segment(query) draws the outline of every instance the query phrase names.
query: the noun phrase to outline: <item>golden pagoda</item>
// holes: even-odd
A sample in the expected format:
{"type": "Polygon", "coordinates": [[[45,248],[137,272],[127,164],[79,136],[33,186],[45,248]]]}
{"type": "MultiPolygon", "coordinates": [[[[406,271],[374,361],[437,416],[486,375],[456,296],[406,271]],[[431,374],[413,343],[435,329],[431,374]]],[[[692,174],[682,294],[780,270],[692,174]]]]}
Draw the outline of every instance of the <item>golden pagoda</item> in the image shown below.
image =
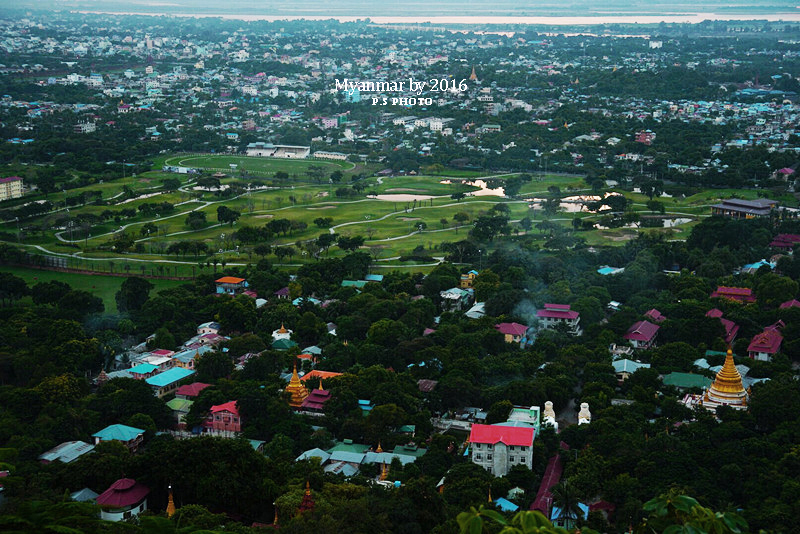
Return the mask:
{"type": "Polygon", "coordinates": [[[705,392],[700,403],[707,409],[713,411],[719,406],[729,406],[735,409],[746,409],[749,395],[743,386],[741,375],[734,364],[732,350],[729,348],[727,352],[725,361],[723,366],[718,372],[714,381],[705,392]]]}
{"type": "Polygon", "coordinates": [[[176,510],[173,495],[172,487],[170,484],[169,489],[168,503],[167,505],[166,512],[169,519],[175,514],[176,510]]]}
{"type": "Polygon", "coordinates": [[[382,465],[381,471],[379,479],[381,481],[385,481],[388,477],[388,471],[385,461],[382,465]]]}
{"type": "Polygon", "coordinates": [[[294,408],[300,408],[303,402],[309,395],[308,391],[300,380],[296,367],[296,363],[295,363],[291,379],[285,390],[291,392],[291,397],[289,401],[289,405],[294,408]]]}
{"type": "Polygon", "coordinates": [[[478,80],[477,76],[476,71],[474,66],[473,66],[471,74],[469,77],[469,80],[474,81],[478,80]]]}

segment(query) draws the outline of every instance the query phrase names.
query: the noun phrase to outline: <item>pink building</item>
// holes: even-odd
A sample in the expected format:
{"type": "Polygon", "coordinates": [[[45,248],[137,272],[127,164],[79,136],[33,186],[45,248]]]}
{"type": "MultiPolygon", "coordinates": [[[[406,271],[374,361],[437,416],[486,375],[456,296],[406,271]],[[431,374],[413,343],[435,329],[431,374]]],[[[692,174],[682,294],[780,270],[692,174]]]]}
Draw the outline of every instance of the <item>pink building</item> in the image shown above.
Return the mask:
{"type": "Polygon", "coordinates": [[[231,401],[224,404],[212,406],[207,420],[205,426],[212,431],[221,432],[241,432],[241,419],[236,405],[238,401],[231,401]]]}

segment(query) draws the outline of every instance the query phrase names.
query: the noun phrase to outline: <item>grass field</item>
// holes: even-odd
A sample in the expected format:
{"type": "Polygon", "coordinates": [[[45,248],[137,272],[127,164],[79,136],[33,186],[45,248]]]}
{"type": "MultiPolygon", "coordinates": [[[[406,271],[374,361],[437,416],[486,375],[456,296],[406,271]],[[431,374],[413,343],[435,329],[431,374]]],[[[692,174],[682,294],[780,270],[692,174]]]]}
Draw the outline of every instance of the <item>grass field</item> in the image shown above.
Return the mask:
{"type": "MultiPolygon", "coordinates": [[[[22,268],[6,266],[1,266],[0,271],[13,274],[25,280],[28,285],[32,286],[40,282],[46,282],[56,280],[69,284],[73,289],[86,291],[102,299],[104,304],[106,313],[116,313],[117,309],[114,296],[126,278],[114,276],[93,275],[22,268]]],[[[149,280],[155,287],[154,292],[177,286],[188,282],[183,281],[156,279],[149,280]]]]}
{"type": "MultiPolygon", "coordinates": [[[[87,186],[85,190],[100,189],[106,199],[120,194],[124,185],[140,194],[154,193],[167,176],[180,179],[185,190],[164,193],[119,204],[70,208],[70,219],[78,219],[82,213],[97,215],[106,209],[136,208],[144,203],[169,202],[175,205],[175,211],[162,217],[137,216],[117,222],[109,220],[92,227],[87,237],[81,227],[73,227],[72,237],[67,230],[47,228],[54,215],[25,223],[38,225],[43,230],[27,235],[23,244],[30,251],[67,257],[74,268],[141,274],[191,276],[200,272],[200,265],[216,258],[221,263],[244,265],[258,260],[251,244],[232,243],[231,234],[243,226],[260,227],[279,217],[306,225],[285,235],[272,237],[268,244],[278,246],[300,245],[330,231],[349,236],[362,235],[381,268],[409,269],[409,264],[397,262],[396,257],[407,255],[421,245],[431,257],[442,257],[440,244],[465,238],[472,222],[498,202],[508,204],[512,222],[531,216],[534,226],[544,218],[540,206],[533,210],[526,199],[546,197],[555,186],[563,196],[592,194],[580,176],[535,174],[530,182],[524,184],[517,200],[492,195],[480,182],[461,182],[465,178],[481,178],[484,182],[514,175],[489,175],[474,171],[445,170],[434,175],[376,177],[371,174],[381,166],[326,161],[253,158],[231,155],[188,155],[168,155],[155,159],[153,171],[107,183],[87,186]],[[221,180],[223,184],[256,182],[265,186],[231,198],[222,198],[218,193],[191,189],[195,175],[168,174],[160,171],[163,164],[222,170],[231,175],[221,180]],[[177,241],[204,241],[210,252],[202,257],[166,255],[166,248],[177,241]],[[337,188],[351,186],[350,174],[366,172],[364,196],[339,198],[334,194],[337,188]],[[139,243],[139,252],[121,254],[112,249],[111,242],[121,231],[129,234],[139,243]],[[216,210],[222,205],[242,213],[235,225],[219,224],[216,210]],[[206,213],[206,225],[194,231],[186,225],[187,214],[194,210],[206,213]],[[345,174],[341,184],[327,184],[327,175],[340,168],[345,174]],[[323,167],[326,178],[313,179],[307,174],[312,164],[323,167]],[[462,211],[470,217],[465,226],[456,229],[453,216],[462,211]],[[291,177],[285,184],[274,181],[274,172],[286,171],[291,177]],[[331,229],[316,226],[314,219],[331,217],[331,229]],[[231,163],[251,174],[242,176],[230,172],[231,163]],[[153,223],[158,230],[149,234],[141,231],[146,223],[153,223]],[[457,192],[471,194],[458,203],[450,197],[457,192]]],[[[685,239],[694,224],[710,213],[710,205],[728,197],[756,198],[758,191],[727,189],[703,191],[688,197],[661,197],[667,216],[692,219],[674,228],[644,229],[637,228],[595,229],[577,233],[592,246],[616,246],[636,236],[640,230],[663,233],[670,239],[685,239]]],[[[594,222],[604,215],[577,212],[578,204],[566,205],[550,219],[569,229],[575,217],[594,222]]],[[[644,216],[652,215],[646,206],[648,198],[640,193],[622,192],[632,203],[632,209],[644,216]]],[[[299,250],[284,262],[293,265],[309,261],[299,250]]],[[[14,222],[0,225],[0,231],[17,234],[14,222]]],[[[332,257],[344,255],[336,246],[327,252],[332,257]]],[[[542,241],[546,238],[534,229],[529,233],[542,241]]],[[[797,205],[794,199],[786,198],[786,205],[797,205]]],[[[274,254],[268,258],[278,264],[274,254]]]]}

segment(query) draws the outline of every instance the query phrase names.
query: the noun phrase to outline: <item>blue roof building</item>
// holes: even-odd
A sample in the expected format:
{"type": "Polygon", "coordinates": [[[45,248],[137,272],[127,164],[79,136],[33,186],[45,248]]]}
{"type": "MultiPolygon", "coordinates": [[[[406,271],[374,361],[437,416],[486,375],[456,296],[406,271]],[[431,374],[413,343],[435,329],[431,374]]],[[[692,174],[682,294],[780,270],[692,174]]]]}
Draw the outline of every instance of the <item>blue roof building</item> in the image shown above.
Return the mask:
{"type": "Polygon", "coordinates": [[[112,424],[97,432],[92,436],[95,440],[95,446],[102,441],[119,441],[126,445],[134,453],[143,439],[145,430],[120,424],[112,424]]]}
{"type": "Polygon", "coordinates": [[[194,374],[194,370],[187,369],[180,367],[174,367],[166,371],[158,374],[146,379],[147,384],[152,387],[156,396],[160,398],[176,390],[180,381],[194,374]]]}

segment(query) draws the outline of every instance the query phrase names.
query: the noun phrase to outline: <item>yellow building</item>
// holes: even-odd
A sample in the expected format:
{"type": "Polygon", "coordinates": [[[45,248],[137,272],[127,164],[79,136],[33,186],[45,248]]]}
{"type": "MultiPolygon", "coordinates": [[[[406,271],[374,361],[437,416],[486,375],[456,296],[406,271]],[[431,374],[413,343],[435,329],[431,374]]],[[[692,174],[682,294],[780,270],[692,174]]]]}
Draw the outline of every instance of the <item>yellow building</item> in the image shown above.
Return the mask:
{"type": "Polygon", "coordinates": [[[9,199],[18,198],[23,196],[23,180],[21,177],[13,176],[12,177],[0,178],[0,201],[9,199]]]}
{"type": "Polygon", "coordinates": [[[749,395],[743,386],[742,378],[738,370],[735,366],[733,359],[732,350],[728,349],[724,365],[718,372],[714,381],[705,392],[700,403],[705,407],[713,412],[719,406],[729,406],[735,409],[746,409],[749,395]]]}

